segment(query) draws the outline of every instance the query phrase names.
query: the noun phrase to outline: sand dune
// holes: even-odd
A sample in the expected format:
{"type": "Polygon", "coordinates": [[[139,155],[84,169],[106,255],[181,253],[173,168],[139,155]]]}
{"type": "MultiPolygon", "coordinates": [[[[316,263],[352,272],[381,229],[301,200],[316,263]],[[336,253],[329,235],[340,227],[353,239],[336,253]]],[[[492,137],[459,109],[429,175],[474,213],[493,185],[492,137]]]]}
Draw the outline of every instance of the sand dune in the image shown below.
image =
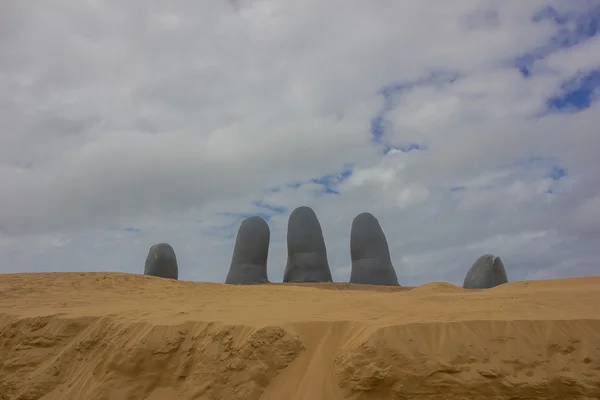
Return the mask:
{"type": "Polygon", "coordinates": [[[35,399],[114,400],[211,399],[326,400],[347,399],[600,399],[600,277],[510,283],[488,290],[467,290],[445,283],[431,283],[415,288],[388,288],[342,284],[269,284],[257,286],[234,286],[169,280],[145,276],[111,273],[0,274],[0,399],[35,399]]]}

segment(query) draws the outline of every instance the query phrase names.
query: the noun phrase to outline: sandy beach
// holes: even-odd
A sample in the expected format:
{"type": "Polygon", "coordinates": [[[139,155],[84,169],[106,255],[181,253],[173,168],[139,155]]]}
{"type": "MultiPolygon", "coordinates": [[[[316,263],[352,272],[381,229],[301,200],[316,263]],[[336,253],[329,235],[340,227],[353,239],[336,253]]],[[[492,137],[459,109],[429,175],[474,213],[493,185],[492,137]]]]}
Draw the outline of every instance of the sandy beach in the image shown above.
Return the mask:
{"type": "Polygon", "coordinates": [[[270,284],[245,286],[179,281],[121,273],[35,273],[0,275],[0,399],[87,399],[91,400],[232,399],[291,400],[384,399],[600,399],[600,276],[540,281],[515,282],[486,290],[465,290],[447,283],[430,283],[415,288],[370,286],[343,284],[270,284]]]}

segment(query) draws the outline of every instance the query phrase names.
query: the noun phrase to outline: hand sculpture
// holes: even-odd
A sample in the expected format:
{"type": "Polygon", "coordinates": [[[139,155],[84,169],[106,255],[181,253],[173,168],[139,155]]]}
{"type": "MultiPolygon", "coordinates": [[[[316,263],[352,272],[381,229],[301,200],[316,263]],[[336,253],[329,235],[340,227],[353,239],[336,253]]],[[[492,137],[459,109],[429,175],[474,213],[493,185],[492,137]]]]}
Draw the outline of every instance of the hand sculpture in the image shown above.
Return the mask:
{"type": "Polygon", "coordinates": [[[172,247],[166,243],[159,243],[152,246],[151,247],[145,263],[144,274],[154,276],[165,278],[178,279],[178,268],[175,253],[172,247]]]}
{"type": "Polygon", "coordinates": [[[350,248],[352,265],[351,272],[350,283],[368,284],[377,285],[399,285],[396,272],[392,264],[387,240],[378,220],[371,213],[361,213],[353,220],[351,229],[350,240],[350,248]]]}
{"type": "Polygon", "coordinates": [[[288,221],[287,242],[288,253],[287,262],[284,273],[283,282],[332,282],[332,277],[328,262],[326,248],[321,227],[316,215],[312,209],[306,206],[302,206],[295,209],[291,214],[288,221]]]}
{"type": "Polygon", "coordinates": [[[266,221],[257,215],[244,220],[240,226],[237,236],[229,271],[225,281],[228,284],[243,284],[264,283],[268,283],[267,272],[267,261],[269,248],[270,234],[270,230],[266,221]]]}
{"type": "Polygon", "coordinates": [[[491,254],[484,254],[476,260],[469,270],[466,276],[463,284],[463,288],[468,289],[478,289],[491,288],[508,282],[506,271],[504,266],[500,258],[491,254]]]}

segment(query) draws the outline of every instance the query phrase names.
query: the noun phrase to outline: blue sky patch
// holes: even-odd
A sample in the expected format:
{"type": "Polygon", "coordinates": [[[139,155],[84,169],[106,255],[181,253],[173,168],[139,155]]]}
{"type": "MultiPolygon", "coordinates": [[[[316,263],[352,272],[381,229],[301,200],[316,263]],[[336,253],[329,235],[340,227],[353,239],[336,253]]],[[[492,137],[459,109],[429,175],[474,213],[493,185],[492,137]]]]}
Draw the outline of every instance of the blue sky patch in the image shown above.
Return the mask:
{"type": "Polygon", "coordinates": [[[556,111],[577,112],[588,108],[592,105],[596,89],[600,86],[600,67],[577,77],[569,79],[561,85],[562,94],[548,99],[546,103],[548,112],[556,111]]]}
{"type": "Polygon", "coordinates": [[[336,195],[340,194],[337,188],[338,185],[352,176],[353,170],[353,166],[348,164],[337,174],[331,174],[325,175],[321,177],[311,179],[310,182],[315,184],[322,185],[324,193],[329,194],[336,195]]]}
{"type": "MultiPolygon", "coordinates": [[[[217,214],[220,215],[234,218],[233,224],[229,225],[224,225],[218,228],[214,228],[217,230],[224,230],[226,231],[232,229],[239,223],[240,219],[245,219],[249,218],[253,216],[259,216],[268,222],[275,215],[280,215],[286,213],[288,210],[284,207],[272,205],[266,203],[262,200],[252,202],[252,205],[260,209],[256,211],[251,213],[247,213],[221,212],[217,214]]],[[[272,188],[266,191],[268,192],[272,192],[272,188]]]]}
{"type": "Polygon", "coordinates": [[[277,206],[267,204],[262,200],[257,201],[253,202],[254,205],[267,211],[272,214],[283,214],[288,211],[285,207],[277,206]]]}
{"type": "MultiPolygon", "coordinates": [[[[384,142],[385,134],[393,129],[393,123],[386,118],[388,113],[397,107],[406,92],[421,86],[442,86],[454,83],[461,77],[458,73],[451,71],[435,70],[437,71],[430,71],[426,76],[410,81],[399,83],[392,83],[380,89],[377,93],[382,96],[384,100],[384,104],[380,112],[371,119],[370,124],[370,132],[373,143],[382,146],[382,150],[383,154],[387,154],[393,147],[384,142]]],[[[425,149],[421,147],[420,150],[425,149]]]]}
{"type": "Polygon", "coordinates": [[[427,146],[416,143],[410,143],[410,144],[403,146],[392,146],[384,145],[384,149],[382,153],[387,154],[394,150],[406,153],[413,151],[423,151],[427,149],[427,146]]]}
{"type": "Polygon", "coordinates": [[[286,189],[287,188],[297,189],[303,185],[303,183],[301,182],[293,182],[285,185],[286,189]]]}
{"type": "Polygon", "coordinates": [[[600,24],[600,4],[596,3],[597,5],[591,6],[586,10],[582,12],[569,12],[561,14],[551,6],[544,7],[532,16],[532,21],[538,23],[551,21],[557,28],[557,33],[545,43],[537,48],[516,58],[514,64],[519,70],[524,77],[530,77],[533,72],[533,67],[536,61],[546,58],[551,54],[560,50],[578,45],[591,38],[597,35],[600,24]]]}
{"type": "Polygon", "coordinates": [[[564,178],[568,175],[565,169],[561,167],[557,166],[553,166],[549,175],[549,177],[553,180],[559,180],[564,178]]]}
{"type": "Polygon", "coordinates": [[[552,179],[554,182],[568,177],[567,169],[559,164],[557,157],[545,157],[533,156],[527,159],[519,161],[514,165],[525,170],[531,170],[535,171],[535,176],[541,179],[552,179]]]}

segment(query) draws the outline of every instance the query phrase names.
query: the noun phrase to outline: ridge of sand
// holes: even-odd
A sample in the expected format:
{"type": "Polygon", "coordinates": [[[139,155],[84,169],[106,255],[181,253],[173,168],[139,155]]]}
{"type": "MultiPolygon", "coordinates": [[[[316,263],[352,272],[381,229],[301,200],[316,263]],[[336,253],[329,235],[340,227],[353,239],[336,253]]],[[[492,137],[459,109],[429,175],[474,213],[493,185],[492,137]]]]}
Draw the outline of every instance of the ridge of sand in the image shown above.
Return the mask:
{"type": "Polygon", "coordinates": [[[600,399],[600,277],[592,277],[510,283],[488,290],[467,290],[440,281],[412,289],[342,284],[274,284],[243,286],[178,281],[121,273],[0,274],[0,400],[67,399],[113,400],[209,399],[324,400],[347,399],[600,399]]]}

